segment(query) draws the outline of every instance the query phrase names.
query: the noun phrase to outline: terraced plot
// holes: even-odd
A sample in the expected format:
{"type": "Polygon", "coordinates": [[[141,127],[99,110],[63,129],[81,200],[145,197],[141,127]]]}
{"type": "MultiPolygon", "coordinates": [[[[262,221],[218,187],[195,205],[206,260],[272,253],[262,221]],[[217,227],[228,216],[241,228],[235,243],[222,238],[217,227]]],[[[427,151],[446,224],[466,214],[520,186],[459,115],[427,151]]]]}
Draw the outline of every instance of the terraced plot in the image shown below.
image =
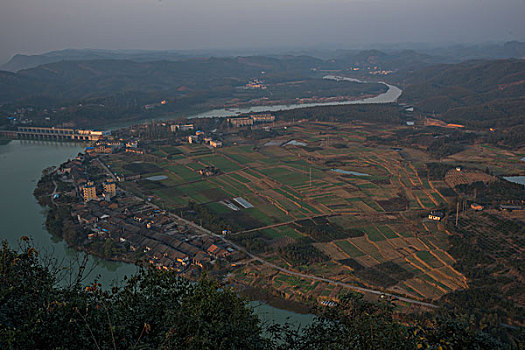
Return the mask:
{"type": "MultiPolygon", "coordinates": [[[[359,281],[369,285],[406,293],[418,297],[433,298],[463,286],[463,277],[451,267],[454,261],[446,252],[446,235],[440,226],[424,220],[425,212],[447,202],[436,188],[447,188],[444,182],[432,183],[421,175],[422,163],[412,164],[395,150],[378,145],[368,146],[363,142],[369,131],[364,125],[317,122],[296,125],[288,129],[277,139],[244,140],[238,134],[233,136],[237,146],[228,140],[228,133],[224,134],[224,148],[212,150],[202,145],[160,145],[147,156],[148,162],[138,162],[136,155],[118,154],[111,157],[111,168],[126,175],[158,173],[168,176],[166,180],[149,183],[139,180],[128,187],[150,197],[160,205],[176,212],[184,211],[191,201],[204,207],[221,222],[235,223],[233,237],[247,237],[265,245],[262,251],[266,259],[286,267],[352,282],[359,281]],[[301,264],[294,265],[293,259],[281,257],[283,244],[293,245],[295,257],[301,264]],[[210,165],[220,170],[212,176],[201,176],[198,171],[210,165]],[[279,146],[290,139],[305,140],[308,146],[279,146]],[[254,206],[249,209],[236,204],[236,208],[230,205],[239,196],[254,206]],[[335,172],[330,169],[340,169],[368,174],[364,176],[346,175],[335,172]],[[313,221],[317,229],[302,229],[296,222],[313,221]],[[326,257],[310,264],[303,263],[309,259],[309,254],[326,257]]],[[[273,283],[287,293],[297,289],[302,291],[315,289],[314,284],[300,280],[294,280],[278,274],[273,283]]],[[[373,129],[373,133],[390,131],[373,129]]]]}

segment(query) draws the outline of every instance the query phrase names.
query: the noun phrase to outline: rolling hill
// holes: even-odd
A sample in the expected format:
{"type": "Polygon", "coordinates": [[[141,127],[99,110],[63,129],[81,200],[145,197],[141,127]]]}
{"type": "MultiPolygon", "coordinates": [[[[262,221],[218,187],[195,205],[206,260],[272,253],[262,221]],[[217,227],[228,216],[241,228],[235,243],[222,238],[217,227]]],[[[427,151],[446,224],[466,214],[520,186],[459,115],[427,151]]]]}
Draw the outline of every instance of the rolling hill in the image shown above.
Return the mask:
{"type": "Polygon", "coordinates": [[[457,64],[443,64],[421,69],[408,75],[404,81],[405,87],[402,100],[415,105],[422,114],[437,114],[446,121],[451,122],[465,123],[474,126],[484,127],[493,126],[509,126],[523,124],[525,116],[525,59],[506,59],[504,60],[480,60],[468,61],[457,64]]]}

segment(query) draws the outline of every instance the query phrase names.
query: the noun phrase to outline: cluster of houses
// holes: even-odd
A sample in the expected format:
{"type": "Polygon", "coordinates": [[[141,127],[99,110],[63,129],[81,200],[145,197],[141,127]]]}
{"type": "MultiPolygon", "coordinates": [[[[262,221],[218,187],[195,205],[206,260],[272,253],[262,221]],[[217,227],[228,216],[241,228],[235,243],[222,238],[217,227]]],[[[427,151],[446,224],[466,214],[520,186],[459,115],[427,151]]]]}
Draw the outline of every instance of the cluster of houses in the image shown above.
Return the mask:
{"type": "Polygon", "coordinates": [[[222,259],[236,260],[242,257],[240,252],[213,237],[202,235],[197,235],[182,222],[178,222],[164,211],[157,208],[135,197],[123,194],[110,203],[106,202],[91,202],[76,205],[72,214],[89,232],[87,239],[92,240],[97,239],[110,240],[124,248],[130,254],[140,257],[159,268],[181,271],[192,265],[207,268],[217,260],[222,259]]]}
{"type": "Polygon", "coordinates": [[[97,201],[104,200],[108,202],[112,200],[117,194],[117,188],[116,183],[112,178],[108,178],[101,183],[95,183],[94,181],[90,180],[91,176],[86,170],[85,163],[90,161],[80,154],[74,159],[63,164],[57,169],[57,173],[60,177],[60,181],[71,184],[73,188],[68,195],[82,199],[84,203],[92,201],[97,201]]]}
{"type": "Polygon", "coordinates": [[[208,177],[220,174],[221,170],[213,166],[208,166],[199,170],[199,174],[204,177],[208,177]]]}
{"type": "Polygon", "coordinates": [[[444,212],[439,210],[434,210],[430,212],[428,216],[428,219],[434,221],[441,221],[444,217],[444,212]]]}
{"type": "Polygon", "coordinates": [[[244,87],[246,89],[259,89],[263,90],[267,89],[267,87],[262,80],[257,79],[253,79],[246,83],[244,87]]]}
{"type": "Polygon", "coordinates": [[[158,103],[147,104],[143,106],[146,111],[152,110],[160,106],[166,105],[167,104],[167,100],[163,100],[158,103]]]}
{"type": "MultiPolygon", "coordinates": [[[[504,211],[520,211],[525,209],[525,206],[521,205],[500,204],[498,207],[499,210],[504,211]]],[[[443,211],[439,210],[432,210],[428,215],[428,219],[434,221],[440,221],[444,218],[445,214],[443,211]]],[[[485,206],[481,204],[472,202],[470,205],[470,208],[475,211],[483,211],[485,208],[485,206]]]]}
{"type": "Polygon", "coordinates": [[[129,153],[139,154],[143,154],[145,153],[144,149],[138,147],[138,140],[131,140],[126,142],[114,141],[110,140],[103,138],[105,139],[98,140],[96,143],[89,147],[86,146],[85,153],[90,156],[96,156],[102,154],[109,154],[116,153],[122,151],[129,153]]]}
{"type": "Polygon", "coordinates": [[[172,124],[174,125],[170,125],[170,129],[172,132],[183,131],[189,131],[194,130],[194,124],[172,124]]]}
{"type": "Polygon", "coordinates": [[[262,123],[269,123],[275,121],[275,116],[271,114],[267,113],[265,114],[256,114],[244,117],[236,117],[227,119],[227,123],[229,126],[236,127],[251,126],[255,124],[262,123]]]}
{"type": "Polygon", "coordinates": [[[227,259],[233,261],[242,258],[242,253],[218,239],[207,235],[201,235],[190,229],[185,222],[139,198],[122,191],[117,192],[117,183],[110,178],[101,183],[96,183],[87,179],[94,178],[100,178],[100,174],[93,174],[93,166],[88,166],[91,158],[80,155],[56,169],[60,181],[71,184],[73,189],[70,194],[72,198],[78,197],[78,202],[73,205],[71,214],[76,220],[88,233],[86,238],[87,242],[95,240],[110,240],[129,256],[143,259],[159,268],[181,271],[193,266],[205,268],[213,264],[219,259],[227,259]]]}
{"type": "Polygon", "coordinates": [[[91,146],[85,149],[86,154],[93,156],[100,154],[110,154],[115,153],[121,150],[123,146],[121,142],[117,141],[109,140],[104,138],[96,142],[91,146]]]}
{"type": "Polygon", "coordinates": [[[192,135],[188,136],[188,142],[191,144],[202,143],[210,145],[210,146],[215,148],[219,148],[223,145],[221,141],[215,140],[213,138],[205,136],[205,135],[204,131],[198,130],[197,130],[194,135],[192,135]]]}

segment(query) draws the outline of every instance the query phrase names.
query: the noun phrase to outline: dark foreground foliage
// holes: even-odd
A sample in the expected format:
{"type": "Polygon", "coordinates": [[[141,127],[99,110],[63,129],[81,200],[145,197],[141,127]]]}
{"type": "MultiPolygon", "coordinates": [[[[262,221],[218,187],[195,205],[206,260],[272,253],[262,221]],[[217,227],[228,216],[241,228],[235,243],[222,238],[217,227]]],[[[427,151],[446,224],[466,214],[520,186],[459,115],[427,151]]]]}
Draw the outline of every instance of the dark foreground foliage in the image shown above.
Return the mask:
{"type": "Polygon", "coordinates": [[[82,287],[80,275],[69,283],[58,283],[58,271],[38,257],[38,252],[28,244],[17,251],[10,249],[5,242],[0,251],[0,348],[5,349],[285,349],[289,350],[338,349],[494,349],[503,347],[484,333],[476,332],[460,321],[449,318],[439,320],[429,317],[419,322],[412,322],[410,326],[395,320],[392,304],[386,303],[373,303],[366,301],[359,294],[349,294],[341,299],[338,306],[320,311],[314,322],[300,332],[292,325],[266,325],[261,323],[246,302],[230,289],[220,287],[217,283],[204,279],[196,283],[189,282],[168,271],[144,270],[127,280],[123,286],[106,291],[97,283],[82,287]]]}

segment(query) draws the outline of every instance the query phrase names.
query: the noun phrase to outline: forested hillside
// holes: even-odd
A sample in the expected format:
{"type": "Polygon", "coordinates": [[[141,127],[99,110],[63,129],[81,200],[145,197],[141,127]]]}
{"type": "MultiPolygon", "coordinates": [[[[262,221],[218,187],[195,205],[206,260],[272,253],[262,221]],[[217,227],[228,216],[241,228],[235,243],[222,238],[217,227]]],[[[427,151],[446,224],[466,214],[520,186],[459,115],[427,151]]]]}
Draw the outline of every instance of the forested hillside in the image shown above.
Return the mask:
{"type": "Polygon", "coordinates": [[[100,127],[112,122],[159,117],[169,114],[182,115],[215,108],[234,107],[240,104],[283,104],[296,103],[296,99],[351,98],[367,95],[377,95],[387,90],[383,84],[327,80],[321,78],[326,74],[316,70],[327,62],[308,56],[289,56],[278,58],[253,56],[230,58],[199,58],[169,61],[140,62],[128,60],[95,60],[83,61],[73,60],[50,63],[15,73],[0,71],[0,110],[7,115],[15,115],[18,108],[32,108],[33,112],[24,116],[41,125],[45,117],[51,125],[73,122],[80,126],[100,127]],[[254,88],[245,86],[254,79],[260,84],[254,88]]]}
{"type": "Polygon", "coordinates": [[[405,81],[406,86],[402,99],[407,102],[415,104],[423,114],[438,114],[445,120],[449,122],[456,122],[476,127],[495,127],[518,126],[523,124],[525,113],[525,60],[517,59],[510,59],[506,60],[484,61],[471,61],[450,65],[438,65],[419,70],[408,76],[405,81]]]}

